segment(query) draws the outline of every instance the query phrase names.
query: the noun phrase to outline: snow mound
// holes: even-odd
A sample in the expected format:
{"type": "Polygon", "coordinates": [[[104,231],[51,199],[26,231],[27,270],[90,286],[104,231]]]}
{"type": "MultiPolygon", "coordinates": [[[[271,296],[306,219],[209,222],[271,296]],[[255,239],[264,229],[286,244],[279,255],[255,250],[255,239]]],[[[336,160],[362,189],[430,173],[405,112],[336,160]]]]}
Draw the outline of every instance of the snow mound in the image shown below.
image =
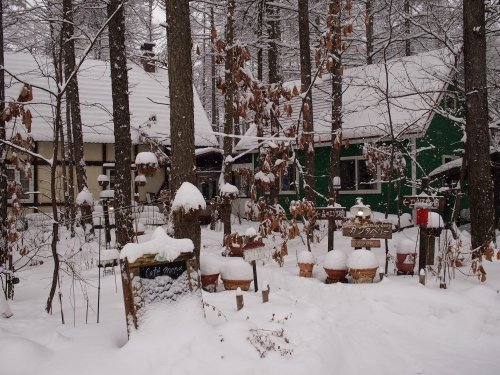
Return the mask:
{"type": "Polygon", "coordinates": [[[257,236],[257,232],[254,228],[250,227],[246,229],[245,235],[249,237],[252,237],[257,236]]]}
{"type": "Polygon", "coordinates": [[[192,184],[188,182],[183,182],[181,186],[176,193],[174,199],[172,203],[172,210],[175,211],[182,210],[187,213],[193,210],[206,209],[206,204],[205,199],[197,187],[192,184]]]}
{"type": "Polygon", "coordinates": [[[369,250],[359,249],[354,251],[348,256],[347,264],[348,268],[357,269],[361,269],[378,268],[379,264],[377,259],[374,253],[369,250]]]}
{"type": "Polygon", "coordinates": [[[253,270],[251,266],[242,259],[231,259],[223,266],[221,274],[222,279],[231,280],[253,280],[253,270]]]}
{"type": "Polygon", "coordinates": [[[120,259],[128,258],[128,262],[134,262],[139,258],[145,255],[157,254],[157,259],[163,261],[173,261],[182,253],[191,253],[194,249],[193,242],[189,239],[175,239],[168,236],[163,228],[159,227],[153,233],[150,241],[138,244],[132,243],[125,245],[120,254],[120,259]]]}
{"type": "Polygon", "coordinates": [[[333,251],[328,252],[324,259],[324,262],[323,267],[326,269],[342,270],[346,270],[347,268],[347,256],[341,251],[337,250],[333,250],[333,251]]]}
{"type": "Polygon", "coordinates": [[[22,374],[37,373],[36,369],[39,363],[46,362],[51,353],[50,351],[40,344],[32,340],[21,337],[14,337],[4,337],[0,338],[0,347],[2,348],[0,351],[0,374],[22,374]]]}
{"type": "Polygon", "coordinates": [[[231,184],[227,183],[226,183],[220,187],[220,195],[223,196],[227,197],[231,196],[235,196],[237,195],[239,191],[237,187],[231,184]]]}
{"type": "Polygon", "coordinates": [[[314,264],[315,262],[315,260],[313,255],[311,252],[304,250],[305,251],[301,251],[298,255],[298,263],[310,264],[314,264]]]}

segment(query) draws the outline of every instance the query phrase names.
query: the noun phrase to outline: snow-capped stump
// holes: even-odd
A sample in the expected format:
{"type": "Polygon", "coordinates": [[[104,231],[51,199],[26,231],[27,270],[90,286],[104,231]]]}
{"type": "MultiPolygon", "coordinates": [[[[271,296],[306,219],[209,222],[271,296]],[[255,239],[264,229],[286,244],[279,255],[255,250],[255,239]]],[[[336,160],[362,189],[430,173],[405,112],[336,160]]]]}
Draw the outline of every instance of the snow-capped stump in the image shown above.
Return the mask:
{"type": "Polygon", "coordinates": [[[188,182],[183,182],[181,186],[176,193],[173,201],[171,207],[172,212],[178,212],[185,217],[189,217],[206,208],[206,204],[205,200],[203,196],[197,187],[192,184],[188,182]]]}
{"type": "Polygon", "coordinates": [[[92,194],[88,189],[87,187],[84,187],[78,194],[75,200],[76,205],[79,207],[92,207],[94,203],[93,195],[92,194]]]}
{"type": "Polygon", "coordinates": [[[153,176],[158,169],[159,165],[158,160],[156,156],[153,152],[141,152],[137,154],[135,161],[136,166],[139,173],[146,176],[153,176]]]}
{"type": "Polygon", "coordinates": [[[222,269],[221,276],[224,286],[225,290],[235,290],[239,287],[244,291],[248,291],[251,283],[253,279],[253,271],[251,266],[247,263],[241,259],[231,259],[226,262],[222,269]]]}
{"type": "Polygon", "coordinates": [[[129,243],[122,250],[120,254],[120,260],[126,314],[127,318],[127,328],[130,333],[131,326],[137,329],[145,310],[149,304],[163,302],[171,303],[181,299],[188,294],[197,293],[201,299],[196,261],[193,251],[195,246],[190,239],[175,239],[168,236],[163,228],[159,227],[154,231],[150,241],[142,243],[129,243]]]}
{"type": "Polygon", "coordinates": [[[345,282],[347,281],[346,278],[348,272],[347,267],[347,256],[341,251],[337,250],[333,250],[328,252],[324,259],[323,267],[328,276],[327,275],[326,283],[345,282]]]}
{"type": "Polygon", "coordinates": [[[221,197],[223,197],[231,199],[235,199],[238,195],[239,191],[237,187],[231,184],[227,183],[226,183],[220,187],[219,192],[221,197]]]}
{"type": "Polygon", "coordinates": [[[312,273],[315,261],[314,257],[310,251],[304,250],[299,253],[298,256],[299,276],[304,277],[312,277],[312,273]]]}
{"type": "Polygon", "coordinates": [[[376,273],[379,266],[378,261],[374,253],[369,250],[359,249],[352,252],[349,256],[347,262],[347,266],[350,273],[353,279],[354,283],[372,283],[376,273]]]}

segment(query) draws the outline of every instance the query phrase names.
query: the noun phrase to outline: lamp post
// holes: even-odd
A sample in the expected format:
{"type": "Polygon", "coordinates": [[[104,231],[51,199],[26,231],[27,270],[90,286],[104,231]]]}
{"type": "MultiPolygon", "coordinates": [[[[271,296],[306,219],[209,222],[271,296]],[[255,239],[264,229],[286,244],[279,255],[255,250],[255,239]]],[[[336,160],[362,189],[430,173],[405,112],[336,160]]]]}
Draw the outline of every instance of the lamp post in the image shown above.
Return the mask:
{"type": "MultiPolygon", "coordinates": [[[[332,218],[328,218],[328,243],[327,247],[328,251],[332,251],[334,247],[334,233],[336,229],[335,220],[332,218]]],[[[335,207],[338,193],[341,188],[341,180],[339,176],[334,176],[332,180],[332,184],[333,196],[334,197],[330,198],[329,205],[335,207]]]]}
{"type": "MultiPolygon", "coordinates": [[[[357,197],[359,198],[356,198],[356,204],[351,207],[350,212],[354,215],[356,220],[361,223],[370,218],[372,213],[371,208],[363,204],[363,200],[361,197],[357,197]]],[[[370,247],[366,247],[367,251],[368,250],[372,249],[370,247]]],[[[355,249],[361,249],[361,247],[355,247],[355,249]]],[[[358,239],[362,239],[360,238],[354,238],[355,240],[358,239]]]]}

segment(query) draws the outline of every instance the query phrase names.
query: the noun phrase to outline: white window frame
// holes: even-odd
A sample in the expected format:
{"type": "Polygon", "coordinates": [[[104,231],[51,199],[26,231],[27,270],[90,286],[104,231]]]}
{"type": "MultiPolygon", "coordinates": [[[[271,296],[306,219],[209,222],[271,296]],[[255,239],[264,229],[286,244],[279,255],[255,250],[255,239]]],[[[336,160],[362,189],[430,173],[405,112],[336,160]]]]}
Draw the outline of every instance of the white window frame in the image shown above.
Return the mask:
{"type": "Polygon", "coordinates": [[[294,194],[296,193],[296,190],[299,185],[298,186],[299,182],[297,167],[294,162],[287,162],[286,166],[287,170],[289,166],[292,165],[295,173],[295,185],[296,189],[292,190],[283,190],[282,187],[282,173],[284,172],[280,172],[279,177],[278,175],[279,181],[279,194],[285,195],[294,194]]]}
{"type": "MultiPolygon", "coordinates": [[[[24,191],[25,194],[29,192],[32,194],[28,194],[29,198],[24,198],[20,199],[20,202],[23,203],[33,204],[34,202],[34,178],[32,177],[32,178],[28,179],[29,183],[29,189],[28,191],[24,191]]],[[[14,177],[15,181],[20,183],[21,179],[21,173],[25,173],[16,169],[13,165],[9,164],[7,164],[5,169],[14,170],[14,177]]],[[[31,166],[31,175],[33,176],[34,174],[34,168],[35,167],[31,166]]],[[[8,204],[12,203],[12,199],[10,197],[8,200],[8,204]]]]}
{"type": "Polygon", "coordinates": [[[356,190],[340,190],[339,193],[344,195],[355,194],[380,194],[381,192],[380,171],[377,166],[377,175],[374,183],[377,187],[374,189],[358,189],[358,176],[359,160],[366,161],[366,159],[362,156],[351,156],[347,157],[341,157],[340,159],[341,161],[348,160],[355,160],[355,180],[356,190]]]}
{"type": "MultiPolygon", "coordinates": [[[[112,187],[111,171],[112,169],[115,173],[115,179],[116,177],[116,172],[115,163],[103,163],[103,171],[106,173],[104,173],[108,178],[109,183],[106,189],[111,190],[115,189],[114,188],[114,184],[112,187]]],[[[134,184],[134,179],[132,179],[132,184],[134,184]]],[[[134,176],[133,176],[134,178],[136,177],[134,176]]]]}

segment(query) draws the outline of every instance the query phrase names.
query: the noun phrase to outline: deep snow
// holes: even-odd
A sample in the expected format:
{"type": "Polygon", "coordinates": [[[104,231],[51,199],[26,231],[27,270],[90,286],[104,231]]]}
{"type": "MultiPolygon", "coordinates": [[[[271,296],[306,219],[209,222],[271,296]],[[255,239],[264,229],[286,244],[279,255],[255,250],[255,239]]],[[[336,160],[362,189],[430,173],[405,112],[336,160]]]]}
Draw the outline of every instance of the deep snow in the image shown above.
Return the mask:
{"type": "MultiPolygon", "coordinates": [[[[59,301],[56,297],[52,316],[43,311],[48,293],[52,269],[49,259],[42,265],[27,268],[18,274],[22,282],[16,286],[15,299],[9,303],[14,315],[9,319],[0,318],[0,375],[35,374],[39,375],[78,374],[218,374],[429,374],[498,374],[500,362],[500,261],[483,263],[489,277],[485,283],[466,275],[470,262],[442,290],[436,277],[430,275],[425,286],[418,283],[418,276],[394,276],[392,261],[388,277],[371,284],[326,284],[322,265],[326,252],[326,229],[318,232],[323,241],[312,246],[316,264],[311,279],[298,277],[297,254],[305,248],[300,237],[288,242],[289,254],[282,269],[272,259],[258,262],[258,277],[261,288],[266,280],[270,286],[270,303],[262,304],[260,291],[243,292],[245,307],[240,311],[236,310],[235,291],[224,291],[220,284],[217,293],[203,293],[204,309],[199,298],[187,298],[178,303],[150,306],[138,329],[127,339],[120,275],[108,273],[101,278],[100,323],[96,324],[98,268],[83,266],[97,261],[96,245],[86,245],[81,252],[74,251],[76,240],[63,239],[60,251],[78,253],[74,257],[80,264],[84,281],[77,281],[65,273],[61,281],[62,304],[66,324],[62,325],[59,301]],[[87,325],[84,289],[88,292],[90,305],[87,325]]],[[[232,259],[222,257],[222,233],[202,228],[202,254],[217,258],[221,267],[232,259]]],[[[409,228],[389,241],[391,253],[395,254],[395,244],[402,238],[416,241],[417,228],[409,228]]],[[[335,249],[351,253],[350,240],[336,231],[335,249]]],[[[242,226],[235,222],[233,229],[241,233],[257,224],[243,221],[242,226]]],[[[373,249],[380,266],[384,265],[384,250],[373,249]]],[[[152,231],[150,227],[141,241],[149,241],[152,231]]],[[[468,247],[468,235],[464,232],[464,248],[468,247]]],[[[272,248],[272,239],[263,240],[272,248]]]]}

